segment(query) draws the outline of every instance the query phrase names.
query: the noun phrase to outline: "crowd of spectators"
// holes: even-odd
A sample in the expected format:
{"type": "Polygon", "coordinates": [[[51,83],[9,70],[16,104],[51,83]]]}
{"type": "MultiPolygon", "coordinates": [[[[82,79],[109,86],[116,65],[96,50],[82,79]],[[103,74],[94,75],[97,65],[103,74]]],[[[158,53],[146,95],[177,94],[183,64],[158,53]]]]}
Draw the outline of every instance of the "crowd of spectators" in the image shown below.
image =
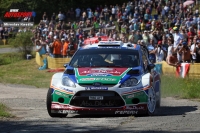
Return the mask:
{"type": "Polygon", "coordinates": [[[145,45],[149,50],[151,62],[160,62],[164,60],[170,65],[175,66],[182,62],[193,62],[200,63],[200,16],[198,8],[194,8],[197,3],[196,1],[192,5],[184,6],[185,0],[136,0],[134,1],[130,1],[121,5],[98,5],[93,9],[89,8],[85,9],[81,9],[78,7],[74,9],[72,8],[66,12],[62,12],[50,14],[44,12],[43,17],[41,21],[34,31],[34,37],[32,38],[38,49],[39,52],[42,46],[45,48],[47,54],[56,58],[72,56],[76,49],[84,45],[84,40],[91,37],[98,36],[108,36],[114,40],[134,43],[140,45],[145,45]],[[108,29],[105,27],[111,27],[113,26],[117,27],[113,29],[108,29]]]}

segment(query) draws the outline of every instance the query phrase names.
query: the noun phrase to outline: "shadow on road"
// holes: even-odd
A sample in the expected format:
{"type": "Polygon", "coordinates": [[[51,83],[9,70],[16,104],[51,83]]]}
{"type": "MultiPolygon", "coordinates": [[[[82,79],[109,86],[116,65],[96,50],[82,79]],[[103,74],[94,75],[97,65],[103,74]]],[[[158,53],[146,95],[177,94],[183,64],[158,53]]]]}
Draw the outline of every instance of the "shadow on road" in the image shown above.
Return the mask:
{"type": "Polygon", "coordinates": [[[168,106],[163,106],[159,108],[158,111],[158,116],[164,116],[179,115],[186,115],[186,113],[193,112],[197,110],[198,110],[197,106],[176,106],[172,107],[168,106]]]}
{"type": "MultiPolygon", "coordinates": [[[[111,128],[95,125],[97,126],[89,126],[91,125],[85,126],[86,125],[81,126],[80,124],[78,125],[75,124],[77,123],[71,124],[66,123],[68,122],[61,122],[63,123],[57,122],[61,119],[57,118],[56,119],[52,119],[45,121],[22,121],[15,122],[17,121],[0,121],[0,132],[3,133],[19,133],[23,132],[30,133],[44,133],[42,132],[49,133],[92,133],[135,133],[188,133],[187,131],[183,132],[185,131],[166,131],[148,130],[136,130],[133,128],[132,127],[124,128],[117,127],[111,128]]],[[[190,133],[199,133],[199,131],[190,131],[190,133]]]]}

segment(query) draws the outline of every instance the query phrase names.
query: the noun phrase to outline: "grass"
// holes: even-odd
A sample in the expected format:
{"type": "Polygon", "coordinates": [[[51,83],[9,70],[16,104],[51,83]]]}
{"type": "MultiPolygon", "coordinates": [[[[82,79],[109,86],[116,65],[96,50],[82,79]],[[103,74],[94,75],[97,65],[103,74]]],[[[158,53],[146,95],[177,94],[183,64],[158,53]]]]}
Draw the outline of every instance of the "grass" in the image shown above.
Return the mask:
{"type": "Polygon", "coordinates": [[[8,118],[15,117],[13,115],[8,112],[9,108],[5,106],[5,105],[0,103],[0,118],[6,118],[4,117],[8,118]]]}
{"type": "Polygon", "coordinates": [[[54,73],[50,73],[45,70],[38,70],[38,67],[40,67],[36,64],[35,59],[30,59],[32,60],[22,60],[16,61],[13,63],[8,64],[0,66],[0,82],[3,83],[20,84],[22,84],[34,86],[40,88],[47,88],[49,87],[51,78],[54,73]]]}
{"type": "Polygon", "coordinates": [[[0,48],[11,48],[13,46],[6,44],[8,45],[1,45],[0,43],[0,48]]]}
{"type": "Polygon", "coordinates": [[[200,83],[199,79],[189,78],[178,78],[174,76],[170,75],[164,75],[166,76],[162,76],[162,81],[161,85],[162,91],[162,97],[175,97],[191,99],[200,99],[200,83]]]}

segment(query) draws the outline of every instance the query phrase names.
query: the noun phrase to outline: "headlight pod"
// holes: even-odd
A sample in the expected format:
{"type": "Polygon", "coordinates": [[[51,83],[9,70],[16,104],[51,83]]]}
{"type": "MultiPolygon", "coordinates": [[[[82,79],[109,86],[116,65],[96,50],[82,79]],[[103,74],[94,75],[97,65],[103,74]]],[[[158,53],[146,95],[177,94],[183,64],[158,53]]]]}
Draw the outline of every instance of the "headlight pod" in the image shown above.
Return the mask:
{"type": "Polygon", "coordinates": [[[76,87],[74,83],[74,82],[71,81],[69,77],[66,77],[62,78],[62,83],[64,86],[75,87],[76,87]]]}
{"type": "Polygon", "coordinates": [[[122,88],[127,87],[129,87],[136,86],[139,82],[139,80],[135,78],[131,78],[127,80],[119,86],[122,88]]]}

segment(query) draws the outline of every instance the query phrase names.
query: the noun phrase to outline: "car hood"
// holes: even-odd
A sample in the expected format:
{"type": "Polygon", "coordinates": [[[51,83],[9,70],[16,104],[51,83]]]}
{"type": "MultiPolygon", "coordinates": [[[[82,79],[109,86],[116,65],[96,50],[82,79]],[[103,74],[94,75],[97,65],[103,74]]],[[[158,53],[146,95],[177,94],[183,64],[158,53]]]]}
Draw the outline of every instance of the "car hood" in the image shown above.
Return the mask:
{"type": "Polygon", "coordinates": [[[103,84],[117,84],[122,78],[131,68],[75,68],[75,75],[79,84],[91,84],[97,82],[99,82],[103,84]]]}

